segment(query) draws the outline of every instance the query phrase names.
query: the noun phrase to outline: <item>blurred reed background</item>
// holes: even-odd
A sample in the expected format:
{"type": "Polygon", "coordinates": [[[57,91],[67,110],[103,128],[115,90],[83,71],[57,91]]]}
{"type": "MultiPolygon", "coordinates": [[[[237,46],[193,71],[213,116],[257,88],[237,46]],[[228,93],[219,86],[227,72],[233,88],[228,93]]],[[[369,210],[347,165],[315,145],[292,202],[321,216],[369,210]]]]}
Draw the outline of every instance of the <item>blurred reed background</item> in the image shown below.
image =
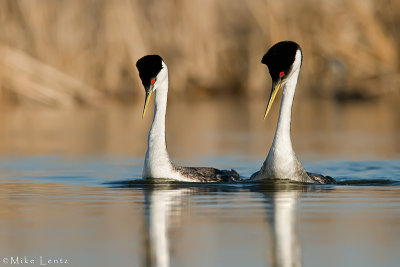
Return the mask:
{"type": "Polygon", "coordinates": [[[400,57],[400,2],[393,0],[306,0],[302,1],[290,0],[273,1],[257,0],[191,0],[161,1],[139,0],[98,0],[94,1],[68,0],[1,0],[0,5],[0,85],[2,102],[11,104],[38,103],[51,106],[72,106],[78,104],[95,104],[110,100],[122,101],[142,99],[143,91],[135,66],[136,60],[145,54],[156,53],[162,55],[170,70],[171,97],[205,97],[217,95],[235,95],[257,97],[265,94],[270,85],[266,67],[260,64],[261,57],[271,45],[278,41],[288,39],[297,41],[303,48],[304,58],[300,84],[302,95],[342,99],[368,99],[394,94],[398,95],[400,91],[399,61],[400,57]]]}

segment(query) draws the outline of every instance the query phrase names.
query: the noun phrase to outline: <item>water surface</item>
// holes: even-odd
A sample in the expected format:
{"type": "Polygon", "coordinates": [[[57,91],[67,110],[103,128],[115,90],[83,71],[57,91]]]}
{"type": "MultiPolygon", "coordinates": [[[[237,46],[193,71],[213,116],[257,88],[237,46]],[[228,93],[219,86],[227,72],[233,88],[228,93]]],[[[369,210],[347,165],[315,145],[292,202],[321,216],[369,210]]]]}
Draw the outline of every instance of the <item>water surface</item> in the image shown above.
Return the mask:
{"type": "MultiPolygon", "coordinates": [[[[142,158],[131,158],[83,157],[74,160],[55,156],[2,159],[0,167],[3,171],[0,190],[1,211],[0,234],[1,238],[0,249],[2,257],[25,256],[39,260],[40,255],[46,259],[61,258],[68,259],[72,266],[166,266],[168,262],[173,266],[280,266],[378,266],[383,262],[388,266],[397,266],[399,259],[398,253],[400,230],[400,161],[333,162],[305,163],[310,170],[324,169],[339,179],[340,185],[304,185],[293,183],[203,184],[177,183],[152,183],[139,180],[142,167],[142,158]],[[356,179],[361,185],[351,181],[356,179]]],[[[215,163],[222,167],[237,165],[239,172],[253,168],[257,162],[247,163],[238,158],[221,158],[215,163]]]]}
{"type": "MultiPolygon", "coordinates": [[[[0,204],[0,265],[10,265],[11,257],[27,258],[34,261],[34,266],[40,266],[40,261],[65,259],[72,266],[398,266],[400,241],[400,120],[394,108],[386,103],[343,105],[310,103],[306,101],[294,107],[293,144],[297,154],[309,171],[331,175],[339,181],[339,185],[305,185],[294,183],[199,184],[140,181],[150,119],[140,120],[141,104],[130,107],[105,107],[101,109],[56,110],[4,109],[0,118],[0,204]]],[[[193,166],[212,166],[220,168],[234,168],[246,178],[260,168],[272,140],[275,121],[263,121],[264,100],[248,105],[236,101],[197,103],[190,105],[172,101],[167,120],[167,137],[170,153],[176,163],[193,166]]]]}

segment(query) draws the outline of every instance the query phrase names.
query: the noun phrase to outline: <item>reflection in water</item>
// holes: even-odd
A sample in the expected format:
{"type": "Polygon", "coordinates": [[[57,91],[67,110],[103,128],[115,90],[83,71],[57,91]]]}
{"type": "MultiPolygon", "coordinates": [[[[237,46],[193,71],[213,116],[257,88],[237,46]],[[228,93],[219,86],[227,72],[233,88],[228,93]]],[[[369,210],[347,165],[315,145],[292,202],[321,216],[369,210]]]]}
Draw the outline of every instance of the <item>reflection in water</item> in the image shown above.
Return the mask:
{"type": "Polygon", "coordinates": [[[0,168],[5,178],[0,179],[0,200],[2,207],[0,211],[0,250],[3,257],[14,255],[25,255],[35,257],[45,253],[48,257],[60,256],[71,260],[71,266],[264,266],[379,266],[398,266],[399,258],[398,252],[400,231],[399,160],[387,162],[337,163],[334,167],[341,176],[357,179],[373,179],[384,175],[394,180],[398,184],[364,185],[307,186],[281,183],[277,185],[243,183],[239,185],[166,183],[162,185],[152,185],[147,182],[126,180],[133,173],[139,177],[142,161],[137,161],[137,167],[125,167],[133,161],[117,159],[112,162],[93,160],[91,161],[63,162],[56,158],[51,158],[51,165],[43,158],[16,159],[9,162],[2,161],[0,168]]]}
{"type": "MultiPolygon", "coordinates": [[[[296,208],[297,200],[303,190],[305,190],[304,186],[283,185],[279,186],[258,184],[254,184],[249,187],[251,192],[259,199],[260,192],[268,204],[265,223],[268,230],[269,241],[268,252],[270,266],[301,266],[301,261],[299,245],[297,241],[296,224],[296,208]]],[[[172,220],[180,220],[174,216],[180,216],[179,208],[182,202],[182,198],[189,193],[192,195],[203,194],[210,191],[215,192],[248,192],[248,189],[231,187],[227,188],[223,186],[214,185],[210,187],[181,188],[177,187],[168,189],[162,188],[152,187],[145,190],[145,204],[147,236],[146,253],[146,266],[170,266],[170,238],[168,233],[172,226],[172,220]]]]}
{"type": "MultiPolygon", "coordinates": [[[[154,189],[145,191],[145,214],[147,231],[146,258],[146,266],[153,266],[166,267],[170,265],[170,254],[168,232],[171,223],[170,219],[171,211],[171,206],[175,203],[178,207],[181,197],[187,189],[178,189],[172,190],[160,189],[158,190],[154,189]]],[[[179,216],[179,212],[173,213],[179,216]]]]}
{"type": "Polygon", "coordinates": [[[268,218],[270,230],[271,248],[269,252],[271,266],[301,266],[300,250],[298,245],[296,231],[295,227],[296,223],[296,215],[295,215],[297,200],[300,194],[298,191],[278,191],[272,192],[264,193],[265,198],[272,202],[272,207],[268,213],[268,218]]]}

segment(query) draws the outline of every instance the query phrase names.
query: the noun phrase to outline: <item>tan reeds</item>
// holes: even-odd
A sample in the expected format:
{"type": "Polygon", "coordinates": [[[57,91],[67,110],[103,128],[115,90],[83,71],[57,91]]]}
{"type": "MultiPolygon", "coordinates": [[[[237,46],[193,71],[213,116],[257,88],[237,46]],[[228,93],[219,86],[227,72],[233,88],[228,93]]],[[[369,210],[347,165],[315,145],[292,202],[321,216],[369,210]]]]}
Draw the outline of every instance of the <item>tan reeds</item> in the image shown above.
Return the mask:
{"type": "Polygon", "coordinates": [[[5,0],[0,2],[0,90],[13,93],[19,98],[27,98],[51,105],[71,105],[76,102],[95,103],[102,97],[132,98],[136,93],[143,94],[134,63],[144,54],[155,53],[162,55],[169,67],[172,87],[171,95],[196,95],[225,93],[253,95],[264,95],[267,86],[266,69],[259,62],[268,47],[280,40],[291,39],[301,44],[305,55],[300,85],[307,95],[333,96],[339,93],[351,94],[355,92],[367,96],[377,96],[400,91],[399,61],[400,35],[394,32],[400,27],[400,5],[395,5],[390,9],[391,2],[387,0],[383,7],[378,0],[365,1],[347,0],[322,1],[308,0],[302,1],[288,0],[276,1],[254,0],[235,1],[227,0],[163,1],[115,0],[104,1],[51,0],[5,0]]]}
{"type": "Polygon", "coordinates": [[[41,62],[18,50],[0,45],[0,71],[0,77],[2,82],[2,86],[6,88],[10,88],[20,95],[47,105],[58,106],[71,106],[77,101],[82,103],[91,104],[97,104],[101,100],[102,96],[99,92],[91,88],[70,76],[51,67],[41,62]]]}

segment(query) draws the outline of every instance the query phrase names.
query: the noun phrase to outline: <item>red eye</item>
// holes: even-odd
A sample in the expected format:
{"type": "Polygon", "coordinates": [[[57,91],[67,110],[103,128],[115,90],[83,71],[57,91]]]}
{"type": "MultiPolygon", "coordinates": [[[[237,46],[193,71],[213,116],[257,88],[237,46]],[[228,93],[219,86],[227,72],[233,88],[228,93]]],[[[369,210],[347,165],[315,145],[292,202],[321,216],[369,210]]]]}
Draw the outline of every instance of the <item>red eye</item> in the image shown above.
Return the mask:
{"type": "Polygon", "coordinates": [[[280,72],[279,76],[282,77],[284,76],[284,72],[280,72]]]}
{"type": "Polygon", "coordinates": [[[155,80],[153,78],[151,81],[151,84],[154,84],[155,82],[155,80]]]}

